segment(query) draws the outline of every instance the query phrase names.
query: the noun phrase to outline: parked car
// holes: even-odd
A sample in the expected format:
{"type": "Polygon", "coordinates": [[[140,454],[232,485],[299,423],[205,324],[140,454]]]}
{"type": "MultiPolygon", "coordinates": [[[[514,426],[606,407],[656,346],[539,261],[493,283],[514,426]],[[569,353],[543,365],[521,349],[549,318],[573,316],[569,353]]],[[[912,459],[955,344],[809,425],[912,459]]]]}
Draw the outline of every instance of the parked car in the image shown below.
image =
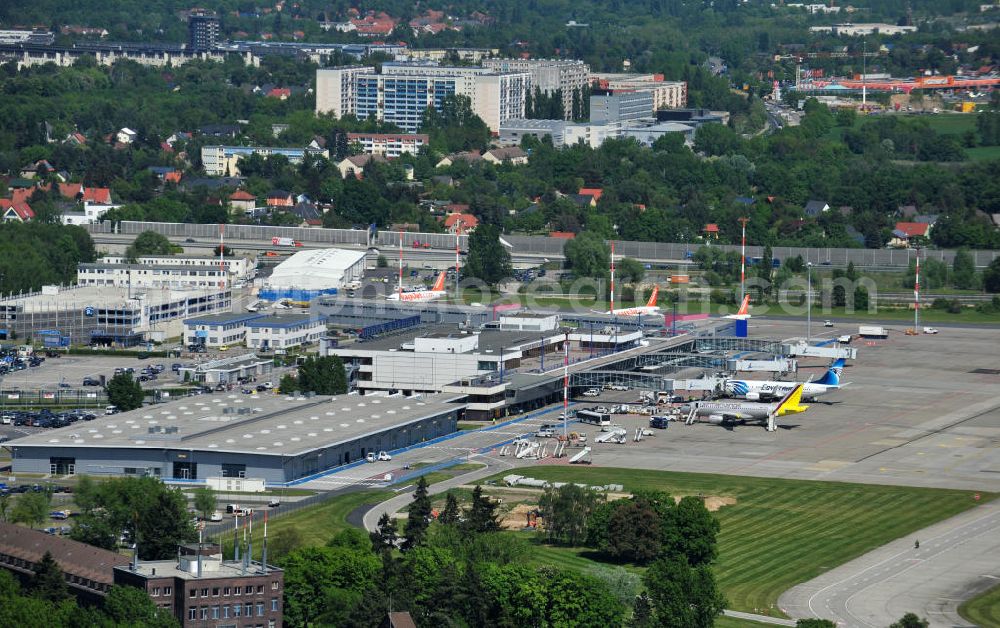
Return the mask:
{"type": "Polygon", "coordinates": [[[924,327],[923,329],[923,333],[926,334],[938,334],[939,330],[935,328],[931,327],[924,327]]]}
{"type": "Polygon", "coordinates": [[[95,378],[89,377],[85,377],[82,382],[82,386],[100,386],[101,384],[99,380],[95,378]]]}
{"type": "Polygon", "coordinates": [[[583,394],[583,396],[588,397],[596,397],[600,395],[600,390],[595,388],[593,388],[586,390],[583,394]]]}
{"type": "Polygon", "coordinates": [[[551,427],[543,426],[537,430],[536,434],[535,434],[537,438],[551,438],[555,436],[555,431],[551,427]]]}
{"type": "Polygon", "coordinates": [[[388,452],[384,451],[380,451],[378,454],[378,460],[381,461],[391,461],[392,457],[391,456],[388,452]]]}

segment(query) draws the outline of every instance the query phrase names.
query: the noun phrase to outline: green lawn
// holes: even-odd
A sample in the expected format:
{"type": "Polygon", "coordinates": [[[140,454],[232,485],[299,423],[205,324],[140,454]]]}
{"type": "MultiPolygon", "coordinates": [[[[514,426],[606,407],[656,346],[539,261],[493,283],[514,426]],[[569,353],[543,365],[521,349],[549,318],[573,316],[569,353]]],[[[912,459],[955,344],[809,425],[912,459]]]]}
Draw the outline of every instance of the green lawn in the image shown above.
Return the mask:
{"type": "Polygon", "coordinates": [[[993,627],[1000,626],[1000,584],[978,596],[960,605],[959,610],[960,615],[971,623],[984,627],[993,627]]]}
{"type": "Polygon", "coordinates": [[[1000,146],[982,146],[978,147],[965,149],[966,152],[970,160],[975,161],[983,161],[996,159],[1000,159],[1000,146]]]}
{"type": "MultiPolygon", "coordinates": [[[[974,506],[971,492],[883,486],[603,468],[538,467],[531,470],[531,477],[556,481],[588,482],[592,484],[621,483],[627,490],[658,489],[677,495],[702,494],[735,497],[737,503],[717,511],[721,526],[716,574],[732,609],[752,612],[770,608],[783,591],[879,546],[974,506]]],[[[585,567],[593,563],[586,551],[542,546],[535,553],[535,560],[570,567],[585,567]]]]}

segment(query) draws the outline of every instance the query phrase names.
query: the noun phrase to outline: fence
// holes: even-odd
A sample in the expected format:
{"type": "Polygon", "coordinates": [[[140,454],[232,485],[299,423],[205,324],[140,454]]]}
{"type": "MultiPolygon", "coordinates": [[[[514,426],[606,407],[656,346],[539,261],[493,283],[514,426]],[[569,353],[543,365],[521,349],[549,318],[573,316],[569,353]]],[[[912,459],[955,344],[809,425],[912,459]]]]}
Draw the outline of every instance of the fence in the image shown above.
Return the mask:
{"type": "Polygon", "coordinates": [[[28,390],[12,389],[0,390],[0,407],[7,408],[24,408],[44,406],[75,407],[101,407],[107,405],[107,398],[103,390],[99,388],[88,389],[28,390]]]}
{"type": "MultiPolygon", "coordinates": [[[[226,240],[270,240],[274,237],[282,237],[313,244],[376,246],[389,251],[398,246],[401,235],[404,248],[421,248],[425,243],[434,249],[454,250],[456,239],[453,234],[441,234],[380,231],[370,240],[368,230],[260,226],[256,225],[225,225],[226,240]]],[[[785,247],[773,247],[773,256],[780,260],[798,256],[815,265],[845,266],[852,261],[856,267],[873,268],[905,268],[915,256],[915,250],[785,247]]],[[[616,254],[648,262],[682,260],[699,248],[702,243],[667,243],[626,241],[616,241],[616,254]]],[[[133,235],[149,230],[174,238],[218,238],[220,225],[121,221],[117,233],[133,235]]],[[[561,257],[566,240],[541,236],[524,236],[506,235],[502,238],[510,244],[515,253],[561,257]]],[[[984,268],[1000,255],[1000,251],[971,250],[976,267],[984,268]]],[[[922,259],[937,259],[950,264],[956,252],[951,250],[923,250],[922,259]]],[[[105,222],[85,226],[92,234],[115,233],[111,223],[105,222]]],[[[760,257],[763,253],[763,246],[747,246],[747,257],[760,257]]],[[[711,245],[725,251],[741,251],[737,245],[711,245]]],[[[467,235],[458,237],[459,248],[467,250],[467,235]]]]}

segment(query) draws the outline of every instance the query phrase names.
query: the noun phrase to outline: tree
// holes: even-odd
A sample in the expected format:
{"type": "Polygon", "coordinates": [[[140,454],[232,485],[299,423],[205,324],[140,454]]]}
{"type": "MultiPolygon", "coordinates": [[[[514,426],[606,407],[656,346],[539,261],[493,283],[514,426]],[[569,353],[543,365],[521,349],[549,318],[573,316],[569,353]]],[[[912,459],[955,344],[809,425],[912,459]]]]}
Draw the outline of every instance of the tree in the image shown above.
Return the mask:
{"type": "Polygon", "coordinates": [[[141,408],[143,404],[144,396],[143,390],[139,382],[133,378],[131,373],[126,372],[113,376],[108,382],[105,388],[109,403],[116,406],[120,411],[126,411],[141,408]]]}
{"type": "Polygon", "coordinates": [[[383,553],[395,549],[398,537],[396,520],[390,517],[388,513],[383,513],[378,522],[376,531],[370,533],[373,550],[377,553],[383,553]]]}
{"type": "Polygon", "coordinates": [[[508,250],[500,241],[500,229],[497,225],[480,223],[469,237],[469,249],[465,269],[465,274],[470,277],[478,278],[490,287],[494,287],[512,274],[511,258],[508,250]]]}
{"type": "Polygon", "coordinates": [[[34,573],[30,579],[28,587],[34,597],[53,602],[58,602],[69,598],[69,593],[63,572],[49,551],[46,551],[39,563],[35,564],[34,573]]]}
{"type": "Polygon", "coordinates": [[[470,508],[465,511],[465,519],[463,527],[469,533],[483,533],[500,531],[500,524],[496,511],[497,505],[489,496],[483,495],[481,486],[477,485],[473,490],[470,508]]]}
{"type": "Polygon", "coordinates": [[[983,288],[986,292],[995,293],[1000,293],[1000,257],[996,257],[983,272],[983,288]]]}
{"type": "Polygon", "coordinates": [[[213,250],[213,257],[218,258],[220,255],[220,248],[222,251],[222,257],[231,257],[235,256],[235,252],[230,247],[222,245],[217,245],[213,250]]]}
{"type": "Polygon", "coordinates": [[[47,491],[33,491],[22,494],[17,500],[11,514],[11,518],[14,522],[26,524],[32,528],[42,525],[47,521],[51,503],[51,494],[47,491]]]}
{"type": "Polygon", "coordinates": [[[929,622],[925,619],[919,617],[913,613],[906,613],[902,618],[889,626],[889,628],[928,628],[929,622]]]}
{"type": "Polygon", "coordinates": [[[79,485],[75,497],[80,508],[79,515],[70,535],[75,540],[112,550],[117,548],[120,537],[124,536],[127,543],[136,543],[142,560],[164,560],[175,556],[178,544],[198,538],[187,511],[187,499],[179,489],[171,488],[158,479],[151,477],[123,477],[109,479],[100,483],[91,483],[82,490],[79,485]]]}
{"type": "Polygon", "coordinates": [[[645,268],[643,264],[635,259],[626,257],[616,261],[616,272],[622,284],[639,284],[643,280],[645,273],[645,268]]]}
{"type": "Polygon", "coordinates": [[[662,521],[660,515],[649,501],[642,498],[617,501],[608,522],[607,533],[608,544],[606,550],[614,558],[645,565],[660,555],[662,544],[662,521]]]}
{"type": "Polygon", "coordinates": [[[315,623],[327,625],[345,625],[346,617],[355,606],[361,603],[362,592],[374,584],[380,565],[379,558],[366,548],[362,550],[347,546],[307,547],[296,550],[287,556],[283,565],[285,576],[285,617],[288,625],[305,626],[315,623]]]}
{"type": "MultiPolygon", "coordinates": [[[[348,390],[346,372],[343,362],[339,356],[312,357],[308,357],[298,368],[297,390],[307,391],[322,395],[333,395],[346,394],[348,390]]],[[[282,391],[284,391],[284,379],[282,379],[282,391]]]]}
{"type": "Polygon", "coordinates": [[[10,509],[11,503],[11,495],[7,492],[3,492],[5,493],[0,493],[0,522],[6,522],[8,519],[8,513],[10,509]]]}
{"type": "Polygon", "coordinates": [[[438,517],[438,521],[443,525],[453,525],[458,523],[460,513],[457,499],[453,493],[449,492],[446,496],[446,501],[445,506],[438,517]]]}
{"type": "Polygon", "coordinates": [[[135,263],[139,257],[146,256],[155,256],[172,255],[174,252],[174,247],[166,236],[153,231],[144,231],[138,235],[131,245],[126,249],[125,257],[130,263],[135,263]]]}
{"type": "Polygon", "coordinates": [[[216,509],[217,505],[217,500],[215,491],[208,487],[199,487],[194,490],[194,499],[193,501],[195,510],[201,514],[202,518],[207,520],[216,509]]]}
{"type": "Polygon", "coordinates": [[[287,394],[299,390],[298,378],[290,373],[286,373],[280,378],[278,389],[280,393],[287,394]]]}
{"type": "Polygon", "coordinates": [[[159,609],[146,592],[136,587],[131,586],[115,585],[110,590],[104,601],[103,608],[104,612],[119,625],[126,626],[140,626],[158,628],[174,628],[180,625],[168,609],[159,609]]]}
{"type": "Polygon", "coordinates": [[[575,274],[579,277],[604,278],[608,276],[610,265],[610,248],[599,235],[591,232],[584,232],[579,234],[575,238],[568,240],[564,246],[564,255],[568,267],[574,270],[575,274]]]}
{"type": "Polygon", "coordinates": [[[952,276],[953,283],[956,288],[965,289],[974,289],[977,285],[977,277],[973,258],[968,249],[963,247],[957,250],[953,261],[952,276]]]}
{"type": "Polygon", "coordinates": [[[586,529],[588,517],[599,502],[599,495],[593,489],[581,487],[576,484],[565,484],[558,488],[548,487],[540,500],[540,507],[544,515],[548,537],[574,546],[586,538],[586,529]]]}
{"type": "Polygon", "coordinates": [[[413,496],[413,501],[409,508],[407,521],[404,530],[405,539],[401,547],[402,551],[407,551],[422,544],[426,535],[432,510],[425,476],[420,476],[417,486],[413,496]]]}
{"type": "Polygon", "coordinates": [[[854,309],[857,311],[868,311],[870,307],[870,299],[868,289],[862,285],[858,285],[855,289],[853,295],[854,309]]]}
{"type": "Polygon", "coordinates": [[[675,506],[667,511],[663,528],[663,553],[668,556],[683,556],[691,566],[706,565],[713,561],[717,555],[716,538],[720,528],[719,522],[706,508],[702,499],[694,496],[685,496],[675,506]]]}
{"type": "Polygon", "coordinates": [[[384,268],[388,267],[388,261],[385,255],[379,254],[376,260],[376,264],[377,268],[384,268]]]}
{"type": "Polygon", "coordinates": [[[707,565],[692,567],[682,557],[658,559],[651,564],[644,577],[646,588],[653,603],[654,613],[659,624],[665,626],[683,626],[693,628],[712,628],[716,618],[725,606],[725,599],[717,589],[712,572],[707,565]]]}
{"type": "Polygon", "coordinates": [[[648,595],[645,591],[636,597],[633,606],[633,615],[631,625],[636,628],[651,628],[656,625],[654,621],[652,605],[648,595]]]}

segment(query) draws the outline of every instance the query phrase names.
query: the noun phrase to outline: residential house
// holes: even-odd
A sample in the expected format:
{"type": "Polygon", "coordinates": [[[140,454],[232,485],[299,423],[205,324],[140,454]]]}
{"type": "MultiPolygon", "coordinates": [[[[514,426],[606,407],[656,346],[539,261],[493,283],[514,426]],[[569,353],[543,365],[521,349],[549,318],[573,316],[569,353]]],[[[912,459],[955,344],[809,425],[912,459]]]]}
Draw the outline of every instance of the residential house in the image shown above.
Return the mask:
{"type": "Polygon", "coordinates": [[[200,135],[221,138],[234,138],[240,135],[242,131],[241,125],[227,124],[211,124],[200,127],[198,131],[200,135]]]}
{"type": "Polygon", "coordinates": [[[493,148],[483,154],[482,159],[488,162],[495,164],[510,163],[514,165],[523,165],[528,163],[528,155],[524,150],[516,146],[501,148],[493,148]]]}
{"type": "Polygon", "coordinates": [[[436,167],[448,167],[459,161],[464,161],[471,164],[480,160],[484,157],[480,153],[471,151],[469,152],[460,152],[447,155],[436,164],[436,167]]]}
{"type": "Polygon", "coordinates": [[[704,234],[706,239],[718,239],[719,235],[719,229],[718,224],[714,223],[707,223],[703,229],[704,234]]]}
{"type": "Polygon", "coordinates": [[[254,209],[256,207],[257,201],[256,197],[245,190],[240,189],[232,193],[229,197],[229,201],[230,205],[233,210],[245,211],[254,209]]]}
{"type": "Polygon", "coordinates": [[[937,214],[926,214],[914,216],[912,222],[925,223],[932,226],[938,221],[939,215],[937,214]]]}
{"type": "Polygon", "coordinates": [[[33,180],[37,177],[43,178],[56,169],[46,160],[42,159],[37,161],[22,168],[20,172],[20,176],[25,179],[33,180]]]}
{"type": "Polygon", "coordinates": [[[424,134],[394,133],[390,134],[368,133],[347,133],[348,143],[356,143],[360,145],[364,153],[381,155],[390,158],[398,157],[404,153],[417,154],[421,148],[429,143],[429,136],[424,134]]]}
{"type": "Polygon", "coordinates": [[[918,214],[917,206],[913,205],[906,205],[904,206],[899,206],[897,210],[897,215],[904,219],[909,220],[918,214]]]}
{"type": "Polygon", "coordinates": [[[348,157],[338,163],[337,167],[341,174],[342,178],[346,178],[350,173],[359,178],[362,173],[365,166],[370,162],[383,163],[387,162],[386,158],[380,155],[373,155],[363,154],[348,157]]]}
{"type": "Polygon", "coordinates": [[[576,234],[572,232],[557,231],[549,232],[548,237],[553,238],[567,240],[575,238],[576,234]]]}
{"type": "Polygon", "coordinates": [[[35,215],[33,211],[27,203],[22,201],[16,202],[10,199],[0,199],[0,216],[3,222],[27,222],[33,219],[35,215]]]}
{"type": "Polygon", "coordinates": [[[449,175],[436,175],[431,177],[432,183],[436,185],[444,185],[449,187],[453,187],[455,183],[454,178],[449,175]]]}
{"type": "Polygon", "coordinates": [[[116,142],[118,143],[127,145],[133,143],[137,137],[137,132],[127,127],[123,127],[116,133],[115,138],[116,142]]]}
{"type": "Polygon", "coordinates": [[[464,213],[451,213],[444,218],[444,225],[448,233],[456,234],[467,234],[474,230],[478,225],[478,218],[472,214],[464,213]]]}
{"type": "Polygon", "coordinates": [[[603,194],[603,189],[599,188],[587,188],[585,187],[580,189],[578,192],[579,195],[589,196],[593,197],[594,204],[600,201],[603,194]]]}
{"type": "Polygon", "coordinates": [[[266,201],[267,206],[272,207],[290,207],[294,206],[295,202],[292,194],[284,190],[274,190],[268,193],[266,201]]]}
{"type": "Polygon", "coordinates": [[[811,200],[806,203],[804,210],[807,217],[815,218],[828,211],[829,211],[830,207],[826,202],[817,200],[811,200]]]}
{"type": "Polygon", "coordinates": [[[897,222],[892,233],[892,237],[889,242],[889,245],[894,247],[909,248],[915,241],[919,241],[928,237],[931,229],[931,225],[926,223],[912,222],[897,222]]]}
{"type": "Polygon", "coordinates": [[[276,87],[271,89],[267,92],[265,96],[271,98],[275,98],[283,101],[288,99],[291,95],[291,90],[288,88],[282,88],[276,87]]]}
{"type": "Polygon", "coordinates": [[[322,226],[322,220],[323,212],[316,204],[309,201],[300,201],[287,210],[301,219],[304,226],[322,226]]]}
{"type": "Polygon", "coordinates": [[[77,131],[72,133],[68,134],[64,142],[70,144],[79,146],[81,145],[85,145],[87,141],[85,136],[77,131]]]}
{"type": "Polygon", "coordinates": [[[589,194],[570,194],[565,196],[565,197],[579,207],[596,207],[597,203],[595,197],[589,194]]]}

